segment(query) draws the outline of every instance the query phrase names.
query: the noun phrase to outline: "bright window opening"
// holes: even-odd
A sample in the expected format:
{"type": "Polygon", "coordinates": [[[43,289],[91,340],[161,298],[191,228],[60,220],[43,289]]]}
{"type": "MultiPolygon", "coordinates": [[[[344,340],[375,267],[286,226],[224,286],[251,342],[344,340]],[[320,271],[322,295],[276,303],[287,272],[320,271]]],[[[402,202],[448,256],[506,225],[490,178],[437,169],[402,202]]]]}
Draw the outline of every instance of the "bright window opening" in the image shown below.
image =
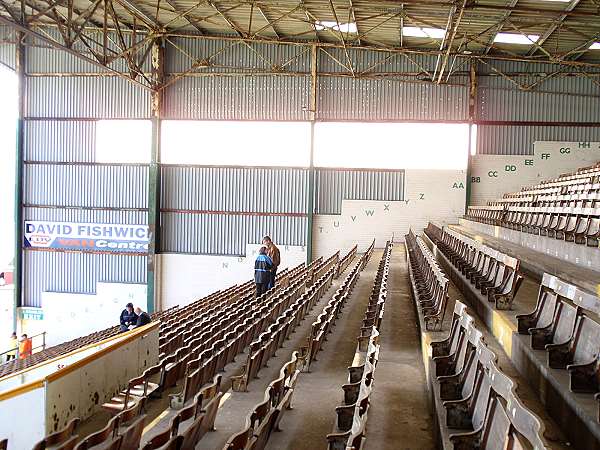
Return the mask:
{"type": "Polygon", "coordinates": [[[420,27],[406,26],[402,28],[402,32],[403,36],[414,37],[418,37],[436,39],[443,39],[446,33],[445,30],[436,28],[420,27]]]}
{"type": "Polygon", "coordinates": [[[467,124],[396,123],[364,123],[350,122],[338,123],[328,122],[315,125],[315,165],[323,167],[374,168],[409,169],[465,169],[467,165],[468,151],[469,128],[467,124]]]}
{"type": "Polygon", "coordinates": [[[310,124],[306,122],[245,122],[223,121],[174,121],[164,120],[162,130],[161,162],[169,164],[226,165],[249,166],[307,166],[309,162],[310,136],[310,124]]]}
{"type": "Polygon", "coordinates": [[[594,42],[594,43],[590,45],[589,49],[592,50],[600,50],[600,42],[594,42]]]}
{"type": "Polygon", "coordinates": [[[344,33],[358,33],[356,22],[344,23],[340,23],[338,27],[338,22],[332,21],[316,21],[315,26],[318,31],[321,31],[326,29],[330,29],[336,31],[340,31],[344,33]]]}
{"type": "Polygon", "coordinates": [[[528,35],[508,33],[499,33],[495,36],[494,41],[496,43],[518,44],[523,45],[530,45],[537,42],[540,36],[539,35],[529,34],[528,35]]]}
{"type": "Polygon", "coordinates": [[[150,161],[152,126],[150,120],[102,120],[97,122],[96,139],[96,161],[104,163],[149,163],[150,161]]]}
{"type": "Polygon", "coordinates": [[[476,155],[477,151],[477,125],[472,125],[471,128],[471,155],[476,155]]]}

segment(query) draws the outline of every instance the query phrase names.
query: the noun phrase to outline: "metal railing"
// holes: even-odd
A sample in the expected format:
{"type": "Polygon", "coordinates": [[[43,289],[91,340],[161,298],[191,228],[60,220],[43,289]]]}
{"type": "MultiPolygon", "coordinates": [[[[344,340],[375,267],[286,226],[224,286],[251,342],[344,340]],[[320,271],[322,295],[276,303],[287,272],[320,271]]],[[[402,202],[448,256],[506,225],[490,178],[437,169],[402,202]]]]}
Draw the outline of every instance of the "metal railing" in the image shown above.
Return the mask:
{"type": "MultiPolygon", "coordinates": [[[[29,337],[32,341],[32,354],[39,350],[39,349],[44,350],[46,347],[46,332],[43,332],[29,337]],[[36,338],[41,338],[36,340],[39,342],[42,342],[35,346],[36,338]]],[[[16,359],[19,359],[19,351],[17,346],[17,349],[11,349],[1,352],[0,353],[0,364],[8,363],[7,358],[9,353],[15,352],[16,359]]]]}

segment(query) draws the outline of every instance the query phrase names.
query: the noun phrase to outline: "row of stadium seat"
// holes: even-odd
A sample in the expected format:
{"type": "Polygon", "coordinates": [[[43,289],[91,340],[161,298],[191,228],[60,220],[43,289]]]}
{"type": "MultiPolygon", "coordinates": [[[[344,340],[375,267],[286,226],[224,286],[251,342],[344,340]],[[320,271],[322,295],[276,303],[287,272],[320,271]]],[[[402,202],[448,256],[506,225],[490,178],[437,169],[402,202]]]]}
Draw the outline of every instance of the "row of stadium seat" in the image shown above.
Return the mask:
{"type": "Polygon", "coordinates": [[[448,292],[449,282],[433,255],[421,238],[416,236],[411,229],[405,237],[405,243],[407,252],[410,283],[413,296],[416,302],[419,318],[424,322],[426,330],[432,331],[441,329],[448,301],[448,292]]]}
{"type": "Polygon", "coordinates": [[[524,278],[519,272],[520,262],[517,258],[512,257],[445,227],[439,240],[434,242],[467,283],[474,285],[489,302],[494,302],[497,309],[511,309],[513,301],[524,278]]]}
{"type": "Polygon", "coordinates": [[[471,220],[512,229],[528,233],[545,236],[595,247],[599,245],[600,231],[600,163],[593,167],[581,169],[574,174],[566,174],[538,185],[526,188],[517,193],[505,194],[503,198],[490,202],[485,206],[469,206],[466,218],[471,220]]]}
{"type": "Polygon", "coordinates": [[[392,244],[388,242],[379,264],[372,289],[362,323],[352,364],[348,369],[348,383],[342,386],[344,394],[342,404],[336,408],[336,419],[332,433],[327,435],[328,449],[333,450],[360,449],[365,439],[366,426],[375,370],[378,360],[380,347],[379,340],[379,334],[387,297],[387,285],[389,273],[392,244]]]}
{"type": "MultiPolygon", "coordinates": [[[[264,400],[256,405],[247,415],[243,429],[229,438],[222,450],[243,450],[247,449],[262,450],[266,447],[271,433],[279,430],[279,423],[285,411],[290,409],[295,386],[300,371],[301,363],[298,352],[294,352],[290,361],[286,362],[281,369],[278,377],[269,384],[265,391],[264,400]]],[[[185,447],[179,447],[174,450],[180,450],[185,447]]]]}
{"type": "MultiPolygon", "coordinates": [[[[369,260],[373,250],[372,244],[352,269],[314,322],[312,323],[310,332],[307,338],[307,344],[300,349],[301,358],[303,362],[302,367],[302,372],[310,372],[310,367],[313,361],[316,361],[316,357],[331,330],[335,325],[336,321],[359,278],[361,272],[364,268],[369,260]]],[[[349,258],[344,258],[346,268],[354,258],[355,251],[351,251],[353,257],[349,258]]],[[[339,275],[344,272],[338,270],[339,275]]]]}
{"type": "MultiPolygon", "coordinates": [[[[116,414],[102,430],[87,437],[81,443],[81,449],[100,445],[115,449],[138,448],[142,432],[133,434],[137,437],[137,445],[131,441],[131,433],[127,434],[128,438],[124,440],[114,429],[117,424],[123,425],[123,417],[141,416],[145,404],[151,396],[175,385],[180,378],[189,375],[189,371],[197,367],[200,362],[204,362],[201,380],[197,379],[200,387],[215,376],[215,381],[194,393],[192,403],[199,407],[205,417],[201,423],[187,431],[186,427],[178,427],[178,434],[189,440],[197,440],[212,427],[218,403],[220,379],[216,374],[233,354],[230,349],[240,347],[232,344],[232,332],[240,322],[233,319],[234,312],[259,310],[266,314],[253,334],[244,334],[249,342],[270,323],[283,298],[305,286],[309,273],[321,268],[322,260],[320,259],[307,268],[300,267],[281,273],[277,282],[293,283],[285,290],[279,284],[259,299],[254,299],[254,285],[250,283],[210,295],[183,308],[172,309],[161,317],[165,319],[161,333],[163,340],[162,349],[171,339],[170,335],[180,334],[177,344],[167,347],[170,353],[162,352],[159,364],[149,368],[139,377],[130,380],[125,390],[103,406],[116,414]],[[209,359],[216,364],[201,360],[207,355],[205,347],[209,347],[212,355],[209,359]]],[[[70,449],[76,440],[69,439],[52,447],[70,449]]],[[[143,419],[135,424],[143,430],[143,419]]],[[[188,415],[186,410],[179,420],[188,415]]],[[[337,257],[331,260],[337,262],[337,257]]]]}
{"type": "Polygon", "coordinates": [[[528,448],[539,449],[548,449],[553,448],[544,436],[544,424],[533,412],[523,406],[516,392],[517,387],[515,381],[500,370],[497,364],[497,357],[484,343],[482,333],[475,325],[473,317],[467,314],[465,305],[457,300],[449,336],[445,340],[432,342],[430,348],[429,368],[440,437],[443,449],[492,449],[519,450],[528,448]]]}
{"type": "MultiPolygon", "coordinates": [[[[531,313],[517,316],[519,334],[530,336],[530,345],[532,350],[547,353],[547,366],[552,369],[559,369],[557,380],[563,384],[563,389],[579,394],[578,399],[583,403],[593,396],[600,402],[600,364],[598,357],[600,353],[600,324],[597,319],[600,312],[600,298],[586,292],[554,276],[545,273],[539,290],[536,306],[531,313]],[[566,371],[568,378],[563,377],[559,372],[566,371]]],[[[600,423],[600,403],[597,419],[600,423]]],[[[546,373],[555,374],[551,370],[546,373]]]]}

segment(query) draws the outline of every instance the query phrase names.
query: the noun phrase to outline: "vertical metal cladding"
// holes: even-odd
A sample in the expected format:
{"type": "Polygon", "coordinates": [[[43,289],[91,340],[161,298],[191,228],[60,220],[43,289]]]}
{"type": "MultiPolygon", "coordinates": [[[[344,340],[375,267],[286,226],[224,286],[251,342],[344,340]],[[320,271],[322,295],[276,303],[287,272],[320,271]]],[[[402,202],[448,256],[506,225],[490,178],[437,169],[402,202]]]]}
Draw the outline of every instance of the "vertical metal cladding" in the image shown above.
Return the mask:
{"type": "Polygon", "coordinates": [[[279,245],[306,245],[306,217],[271,216],[261,215],[215,214],[199,214],[163,213],[161,243],[163,252],[186,253],[194,254],[244,256],[247,243],[259,243],[263,235],[270,234],[279,245]]]}
{"type": "Polygon", "coordinates": [[[318,168],[315,174],[315,214],[342,214],[342,200],[366,200],[399,201],[404,200],[404,170],[383,171],[371,170],[334,169],[318,168]]]}
{"type": "MultiPolygon", "coordinates": [[[[477,103],[479,110],[478,119],[484,120],[519,121],[591,122],[600,123],[600,97],[598,93],[598,86],[590,79],[579,77],[559,77],[542,82],[535,89],[526,91],[518,89],[508,80],[499,76],[487,76],[479,78],[478,95],[477,103]]],[[[531,77],[519,77],[518,81],[524,85],[530,85],[538,81],[541,77],[532,75],[531,77]]]]}
{"type": "Polygon", "coordinates": [[[239,76],[211,76],[191,77],[180,79],[166,89],[165,102],[165,119],[226,120],[262,120],[266,121],[285,120],[309,120],[309,111],[308,113],[310,81],[309,77],[285,76],[239,76]]]}
{"type": "Polygon", "coordinates": [[[447,120],[452,121],[468,119],[468,87],[464,86],[434,85],[430,83],[420,83],[413,81],[406,82],[389,80],[355,79],[344,77],[319,78],[318,87],[319,118],[330,120],[369,120],[373,121],[384,120],[447,120]]]}
{"type": "Polygon", "coordinates": [[[561,141],[570,142],[593,141],[600,141],[600,127],[533,126],[502,126],[480,125],[477,131],[477,154],[484,154],[515,155],[528,155],[533,154],[533,145],[535,141],[561,141]]]}
{"type": "Polygon", "coordinates": [[[146,268],[147,262],[145,256],[116,255],[108,254],[73,253],[42,251],[24,251],[24,263],[28,272],[25,278],[24,295],[24,306],[43,307],[42,300],[42,292],[46,291],[71,293],[96,294],[96,282],[134,283],[139,284],[146,284],[146,268]]]}
{"type": "MultiPolygon", "coordinates": [[[[104,74],[111,76],[109,71],[97,65],[93,64],[66,52],[55,49],[45,42],[28,36],[27,41],[28,47],[27,72],[31,74],[46,74],[50,75],[73,74],[104,74]]],[[[64,45],[64,39],[57,28],[49,27],[35,27],[34,31],[64,45]]],[[[117,31],[108,32],[108,47],[109,54],[120,54],[124,50],[118,45],[120,37],[117,31]]],[[[109,68],[122,72],[126,72],[130,69],[125,58],[119,58],[110,64],[109,68]]],[[[102,30],[92,31],[87,29],[86,36],[102,43],[103,35],[102,30]]],[[[132,41],[132,34],[123,29],[122,37],[128,47],[132,41]]],[[[81,42],[77,41],[73,45],[74,50],[86,53],[87,49],[81,42]]],[[[150,61],[148,57],[141,68],[144,72],[150,72],[150,61]]],[[[143,54],[147,50],[147,46],[138,46],[138,55],[143,54]]],[[[137,34],[137,43],[145,38],[145,34],[137,34]]]]}
{"type": "Polygon", "coordinates": [[[179,212],[162,212],[162,251],[201,254],[244,255],[248,243],[260,242],[262,236],[269,233],[277,237],[277,241],[284,245],[305,245],[306,217],[307,194],[306,190],[307,170],[298,168],[261,168],[164,166],[162,170],[162,208],[179,212]]]}
{"type": "Polygon", "coordinates": [[[25,127],[25,140],[24,145],[25,159],[31,161],[64,162],[94,162],[96,155],[96,121],[28,121],[25,127]]]}
{"type": "Polygon", "coordinates": [[[73,207],[137,208],[147,208],[148,196],[148,166],[142,165],[68,165],[46,164],[25,164],[25,203],[36,205],[57,205],[73,207]]]}
{"type": "Polygon", "coordinates": [[[307,197],[307,170],[298,168],[246,168],[224,167],[174,166],[162,166],[162,194],[161,203],[163,208],[171,209],[203,211],[221,211],[285,213],[306,213],[307,197]]]}
{"type": "Polygon", "coordinates": [[[233,41],[207,40],[177,37],[169,39],[166,44],[167,53],[166,68],[169,73],[177,74],[188,70],[194,62],[207,60],[213,65],[209,67],[199,67],[196,72],[223,72],[240,73],[251,70],[256,71],[269,70],[276,66],[288,71],[310,72],[310,50],[306,46],[278,44],[269,44],[233,41]]]}
{"type": "Polygon", "coordinates": [[[24,210],[24,220],[30,220],[60,222],[91,223],[108,223],[121,224],[140,225],[147,224],[147,211],[141,211],[103,210],[75,209],[55,208],[33,207],[26,207],[24,210]]]}
{"type": "Polygon", "coordinates": [[[58,118],[94,118],[103,119],[126,118],[132,119],[139,118],[149,118],[151,111],[150,102],[151,98],[149,90],[136,86],[132,82],[116,77],[31,77],[27,79],[26,90],[26,111],[27,117],[58,118]]]}
{"type": "Polygon", "coordinates": [[[15,69],[16,47],[17,38],[16,33],[12,28],[5,25],[0,25],[0,63],[4,66],[8,68],[15,69]]]}

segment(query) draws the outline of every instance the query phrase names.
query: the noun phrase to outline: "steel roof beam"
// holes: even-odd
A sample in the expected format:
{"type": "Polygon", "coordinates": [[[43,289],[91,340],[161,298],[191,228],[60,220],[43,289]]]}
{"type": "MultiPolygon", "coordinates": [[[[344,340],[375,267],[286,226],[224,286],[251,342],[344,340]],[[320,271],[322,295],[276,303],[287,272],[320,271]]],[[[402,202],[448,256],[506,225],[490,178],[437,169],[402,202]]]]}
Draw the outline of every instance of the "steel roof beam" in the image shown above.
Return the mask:
{"type": "Polygon", "coordinates": [[[182,12],[176,4],[171,0],[164,0],[172,9],[173,7],[173,12],[177,13],[180,17],[182,17],[201,34],[204,34],[204,30],[196,23],[191,20],[187,15],[187,12],[182,12]]]}
{"type": "MultiPolygon", "coordinates": [[[[538,46],[542,46],[551,35],[557,30],[558,30],[567,17],[567,15],[563,13],[560,16],[557,22],[550,26],[542,35],[537,42],[538,46]]],[[[579,4],[580,0],[571,0],[567,6],[564,12],[570,12],[579,4]]],[[[538,49],[537,47],[533,47],[528,53],[528,56],[532,56],[536,53],[538,49]]]]}

